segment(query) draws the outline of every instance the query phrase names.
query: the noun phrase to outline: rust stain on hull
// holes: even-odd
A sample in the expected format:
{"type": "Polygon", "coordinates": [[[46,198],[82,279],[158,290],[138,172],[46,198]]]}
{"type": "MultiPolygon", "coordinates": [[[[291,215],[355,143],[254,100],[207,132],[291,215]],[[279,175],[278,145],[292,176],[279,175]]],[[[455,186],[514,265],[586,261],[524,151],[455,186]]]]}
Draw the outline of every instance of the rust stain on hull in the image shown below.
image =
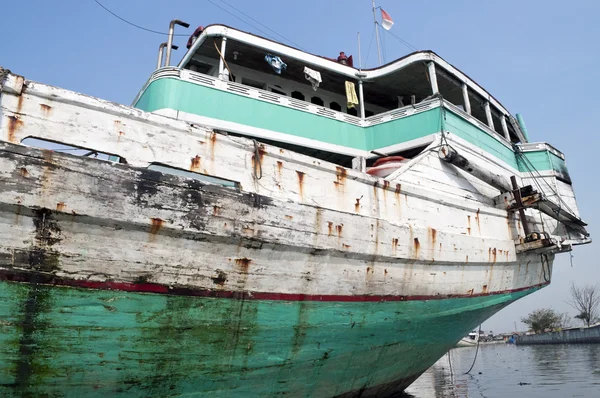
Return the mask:
{"type": "Polygon", "coordinates": [[[56,206],[56,210],[60,212],[64,211],[66,207],[66,204],[63,202],[58,202],[56,206]]]}
{"type": "Polygon", "coordinates": [[[435,244],[437,239],[437,230],[434,228],[428,228],[429,232],[429,234],[431,241],[432,247],[436,245],[435,244]]]}
{"type": "Polygon", "coordinates": [[[394,193],[395,197],[395,201],[398,211],[398,216],[401,216],[401,192],[401,184],[396,184],[395,192],[394,193]]]}
{"type": "Polygon", "coordinates": [[[235,264],[239,267],[240,271],[244,273],[248,273],[249,267],[252,262],[252,260],[245,257],[241,258],[237,258],[234,260],[235,264]]]}
{"type": "Polygon", "coordinates": [[[163,226],[164,220],[163,220],[159,218],[152,218],[151,220],[150,237],[149,241],[152,242],[154,241],[156,236],[163,226]]]}
{"type": "Polygon", "coordinates": [[[345,185],[345,183],[347,176],[347,170],[344,168],[340,166],[336,166],[336,181],[334,181],[334,184],[337,190],[339,187],[345,185]]]}
{"type": "Polygon", "coordinates": [[[40,104],[40,108],[45,117],[49,117],[51,113],[52,109],[52,107],[48,105],[44,104],[40,104]]]}
{"type": "Polygon", "coordinates": [[[420,248],[420,244],[419,239],[415,237],[413,241],[414,250],[415,254],[415,258],[418,258],[419,256],[420,248]]]}
{"type": "Polygon", "coordinates": [[[8,133],[8,141],[14,143],[18,143],[15,136],[18,130],[23,126],[23,122],[16,116],[12,115],[14,116],[8,116],[8,127],[7,125],[8,133]]]}
{"type": "Polygon", "coordinates": [[[214,161],[215,153],[215,147],[217,140],[217,133],[213,131],[210,134],[210,156],[214,161]]]}
{"type": "Polygon", "coordinates": [[[297,176],[298,177],[299,193],[300,199],[303,200],[303,188],[305,173],[300,171],[296,170],[297,176]]]}
{"type": "Polygon", "coordinates": [[[190,169],[190,171],[198,171],[201,167],[201,156],[200,158],[197,154],[194,158],[191,158],[190,169]]]}

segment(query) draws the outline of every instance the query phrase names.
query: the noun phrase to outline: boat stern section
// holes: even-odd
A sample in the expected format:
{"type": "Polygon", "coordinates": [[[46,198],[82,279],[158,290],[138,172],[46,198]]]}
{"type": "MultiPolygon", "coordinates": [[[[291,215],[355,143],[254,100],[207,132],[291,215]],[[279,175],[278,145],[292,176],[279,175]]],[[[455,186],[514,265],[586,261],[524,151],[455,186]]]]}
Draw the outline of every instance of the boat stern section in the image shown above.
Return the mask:
{"type": "Polygon", "coordinates": [[[541,195],[536,199],[532,199],[531,206],[541,212],[542,223],[546,232],[559,243],[563,251],[569,250],[572,245],[591,243],[590,235],[585,228],[587,224],[581,219],[571,178],[566,163],[564,154],[547,143],[525,143],[517,145],[518,149],[515,154],[521,175],[523,185],[529,185],[541,195]]]}

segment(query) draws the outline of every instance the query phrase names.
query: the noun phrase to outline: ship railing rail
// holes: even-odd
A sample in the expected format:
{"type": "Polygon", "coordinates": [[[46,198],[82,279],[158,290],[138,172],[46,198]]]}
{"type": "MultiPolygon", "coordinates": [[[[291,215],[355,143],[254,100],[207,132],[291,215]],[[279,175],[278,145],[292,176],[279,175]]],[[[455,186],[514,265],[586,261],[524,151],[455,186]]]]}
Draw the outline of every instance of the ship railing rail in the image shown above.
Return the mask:
{"type": "Polygon", "coordinates": [[[512,148],[512,143],[503,136],[456,105],[445,99],[440,100],[437,96],[414,105],[408,105],[362,119],[358,117],[283,95],[242,84],[224,80],[205,74],[175,67],[165,67],[155,71],[134,101],[134,106],[145,90],[153,81],[163,78],[175,78],[191,83],[245,96],[267,102],[340,121],[362,127],[374,126],[420,113],[438,107],[441,102],[446,109],[450,110],[468,122],[507,147],[512,148]]]}

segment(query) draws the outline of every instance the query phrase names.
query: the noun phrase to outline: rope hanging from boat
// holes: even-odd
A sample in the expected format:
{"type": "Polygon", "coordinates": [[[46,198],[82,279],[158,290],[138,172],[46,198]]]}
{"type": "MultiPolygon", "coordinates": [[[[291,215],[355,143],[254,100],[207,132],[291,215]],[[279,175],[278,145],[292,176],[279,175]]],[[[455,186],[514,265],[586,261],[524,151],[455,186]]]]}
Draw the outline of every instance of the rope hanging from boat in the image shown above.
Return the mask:
{"type": "Polygon", "coordinates": [[[481,332],[481,325],[480,323],[477,339],[477,343],[475,356],[472,364],[468,371],[464,373],[465,375],[470,373],[473,368],[475,364],[478,352],[480,340],[481,332]]]}
{"type": "Polygon", "coordinates": [[[540,254],[541,258],[541,262],[543,274],[543,279],[544,277],[545,282],[550,282],[550,276],[551,278],[550,272],[550,268],[548,259],[547,254],[543,253],[545,254],[540,254]]]}
{"type": "Polygon", "coordinates": [[[217,42],[213,40],[213,43],[216,50],[224,64],[227,69],[229,73],[228,77],[229,79],[229,81],[235,81],[235,79],[227,62],[221,52],[216,43],[217,42]]]}

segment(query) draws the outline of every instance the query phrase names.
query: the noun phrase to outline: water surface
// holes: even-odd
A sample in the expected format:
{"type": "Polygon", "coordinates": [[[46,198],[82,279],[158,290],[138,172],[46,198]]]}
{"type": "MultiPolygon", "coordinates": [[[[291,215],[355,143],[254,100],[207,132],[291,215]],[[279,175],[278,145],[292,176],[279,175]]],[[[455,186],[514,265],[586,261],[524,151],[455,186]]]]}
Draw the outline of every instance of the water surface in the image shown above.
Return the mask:
{"type": "Polygon", "coordinates": [[[565,345],[517,346],[504,344],[480,345],[474,367],[468,375],[463,374],[471,367],[476,351],[476,347],[459,348],[453,349],[426,372],[411,386],[403,397],[426,398],[453,397],[508,397],[512,398],[523,397],[600,397],[600,344],[592,345],[565,345]]]}

